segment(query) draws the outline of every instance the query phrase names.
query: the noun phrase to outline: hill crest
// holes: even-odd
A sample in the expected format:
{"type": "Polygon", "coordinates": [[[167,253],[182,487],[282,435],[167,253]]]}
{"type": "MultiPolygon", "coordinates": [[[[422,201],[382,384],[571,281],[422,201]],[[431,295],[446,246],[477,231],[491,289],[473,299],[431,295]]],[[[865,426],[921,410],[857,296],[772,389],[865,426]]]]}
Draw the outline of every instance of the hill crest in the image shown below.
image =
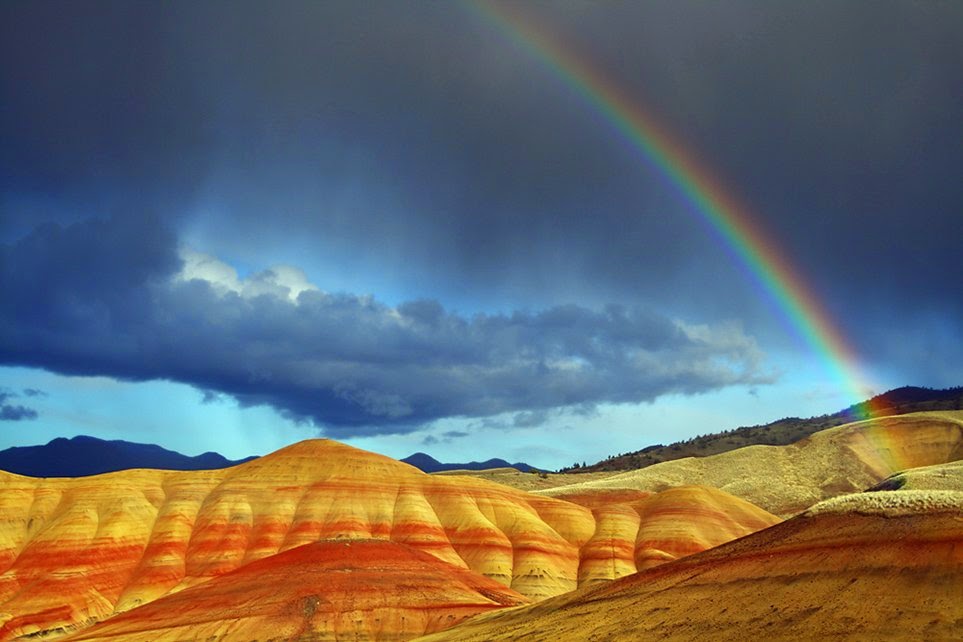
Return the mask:
{"type": "MultiPolygon", "coordinates": [[[[630,507],[600,512],[566,501],[535,495],[475,477],[429,475],[405,463],[328,439],[303,441],[233,468],[203,471],[128,470],[87,477],[38,479],[0,472],[0,640],[74,630],[235,571],[247,565],[320,540],[383,540],[409,547],[485,577],[535,601],[560,594],[585,583],[614,578],[636,570],[639,534],[648,521],[630,507]]],[[[779,520],[758,509],[746,511],[740,502],[719,492],[709,503],[700,498],[684,499],[675,511],[698,518],[710,510],[725,523],[727,538],[744,534],[779,520]]],[[[666,531],[654,517],[645,529],[652,538],[681,542],[668,557],[703,549],[708,545],[695,527],[666,531]]]]}
{"type": "Polygon", "coordinates": [[[818,432],[857,421],[869,417],[882,417],[920,412],[963,409],[963,386],[939,390],[920,387],[905,386],[891,390],[832,414],[808,418],[788,417],[765,424],[744,427],[703,435],[666,445],[654,444],[636,451],[618,454],[591,465],[562,468],[559,472],[574,473],[639,470],[659,463],[693,457],[703,457],[720,454],[753,445],[780,446],[792,444],[818,432]]]}

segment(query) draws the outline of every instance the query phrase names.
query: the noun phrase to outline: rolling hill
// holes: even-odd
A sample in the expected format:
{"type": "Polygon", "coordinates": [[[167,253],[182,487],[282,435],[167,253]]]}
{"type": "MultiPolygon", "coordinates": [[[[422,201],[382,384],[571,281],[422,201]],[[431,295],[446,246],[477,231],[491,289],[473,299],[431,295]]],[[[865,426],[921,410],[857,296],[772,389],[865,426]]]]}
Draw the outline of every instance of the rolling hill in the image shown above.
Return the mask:
{"type": "Polygon", "coordinates": [[[529,602],[526,598],[490,579],[448,563],[403,544],[380,540],[326,540],[305,545],[256,561],[197,586],[170,595],[121,614],[68,638],[72,640],[144,642],[176,642],[187,639],[237,640],[282,639],[357,639],[385,641],[407,640],[420,635],[446,629],[472,615],[529,602]]]}
{"type": "Polygon", "coordinates": [[[908,386],[892,390],[832,414],[808,418],[788,417],[763,425],[742,427],[718,433],[713,433],[666,445],[654,444],[637,451],[615,455],[591,465],[574,468],[564,468],[559,472],[574,473],[634,470],[664,462],[691,457],[702,457],[714,455],[753,445],[789,445],[817,432],[849,423],[871,416],[876,417],[931,411],[963,410],[963,387],[938,390],[908,386]]]}
{"type": "Polygon", "coordinates": [[[867,489],[893,474],[906,469],[941,464],[963,459],[963,410],[899,415],[857,422],[819,432],[796,443],[785,446],[750,446],[713,456],[674,460],[596,480],[541,490],[538,494],[563,497],[572,493],[606,489],[638,490],[655,492],[683,485],[699,484],[718,488],[783,517],[791,516],[826,498],[867,489]]]}
{"type": "Polygon", "coordinates": [[[167,640],[217,639],[235,642],[276,639],[400,640],[431,633],[445,639],[616,639],[744,639],[775,630],[787,637],[885,637],[884,623],[892,623],[895,637],[942,639],[963,620],[945,593],[960,595],[962,513],[958,464],[963,458],[963,411],[915,413],[861,421],[822,431],[789,446],[752,446],[714,456],[679,460],[530,493],[467,474],[428,474],[404,463],[329,440],[309,440],[230,468],[197,471],[129,470],[85,477],[41,479],[0,472],[0,639],[167,640]],[[870,487],[901,490],[848,495],[870,487]],[[879,610],[877,601],[896,599],[879,610]]]}
{"type": "Polygon", "coordinates": [[[751,639],[782,640],[959,640],[963,616],[963,494],[951,491],[901,491],[846,496],[817,506],[798,517],[722,546],[609,583],[584,589],[530,606],[479,616],[441,634],[420,638],[421,642],[452,640],[463,642],[589,640],[623,641],[646,640],[714,640],[740,642],[751,639]]]}
{"type": "MultiPolygon", "coordinates": [[[[531,494],[472,477],[429,475],[403,463],[328,440],[310,440],[232,468],[204,471],[131,470],[80,478],[38,479],[0,473],[0,640],[76,632],[96,622],[208,582],[296,548],[324,540],[380,540],[401,545],[496,582],[532,601],[571,591],[578,586],[634,572],[637,546],[662,546],[666,560],[775,523],[779,519],[721,491],[693,492],[675,491],[663,499],[656,495],[636,507],[628,507],[628,523],[610,529],[611,517],[577,503],[531,494]],[[721,528],[707,540],[701,525],[709,514],[721,528]],[[680,517],[667,522],[661,516],[674,513],[680,517]]],[[[323,569],[299,577],[313,585],[324,581],[323,569]]],[[[244,603],[243,590],[232,608],[244,603]]],[[[367,610],[359,618],[375,617],[367,610]]]]}

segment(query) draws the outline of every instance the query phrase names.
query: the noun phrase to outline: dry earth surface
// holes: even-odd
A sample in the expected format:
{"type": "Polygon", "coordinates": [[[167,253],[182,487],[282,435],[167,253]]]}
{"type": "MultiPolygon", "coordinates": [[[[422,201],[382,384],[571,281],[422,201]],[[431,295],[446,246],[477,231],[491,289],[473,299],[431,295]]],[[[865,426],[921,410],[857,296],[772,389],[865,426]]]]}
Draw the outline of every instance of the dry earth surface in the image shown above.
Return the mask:
{"type": "Polygon", "coordinates": [[[403,463],[328,440],[310,440],[230,469],[192,472],[133,470],[75,479],[35,479],[0,472],[0,641],[19,637],[134,640],[397,640],[441,629],[472,615],[532,600],[548,603],[477,616],[435,639],[614,639],[790,637],[887,637],[886,622],[895,638],[945,639],[963,623],[961,580],[963,516],[958,492],[963,454],[963,412],[938,412],[885,418],[830,429],[788,447],[751,447],[718,456],[669,462],[638,471],[528,493],[490,480],[500,477],[555,483],[565,477],[498,470],[467,474],[429,475],[403,463]],[[791,516],[821,499],[875,486],[905,489],[833,499],[786,523],[763,508],[791,516]]]}
{"type": "Polygon", "coordinates": [[[466,470],[457,470],[432,473],[433,475],[448,476],[466,476],[484,479],[525,491],[533,491],[553,488],[590,481],[595,481],[605,479],[617,474],[613,472],[601,472],[576,474],[572,473],[526,473],[513,468],[496,468],[478,471],[466,470]]]}
{"type": "MultiPolygon", "coordinates": [[[[675,491],[660,501],[658,495],[637,505],[601,509],[527,493],[479,478],[428,475],[406,464],[328,440],[312,440],[290,446],[270,455],[229,469],[191,472],[133,470],[75,479],[38,479],[0,473],[0,640],[28,635],[52,637],[72,633],[101,620],[211,580],[274,555],[321,540],[379,539],[397,543],[494,581],[535,601],[574,590],[578,586],[635,572],[637,558],[646,566],[775,524],[779,519],[721,491],[675,491]],[[716,535],[707,538],[702,525],[709,520],[717,526],[716,535]]],[[[442,602],[457,616],[463,612],[456,598],[442,602]]],[[[226,632],[222,639],[254,640],[247,630],[234,639],[226,632]]]]}
{"type": "Polygon", "coordinates": [[[822,431],[789,446],[751,446],[709,457],[680,459],[600,479],[536,492],[549,496],[565,496],[575,492],[605,489],[631,489],[655,492],[678,486],[695,484],[715,487],[742,498],[779,516],[789,517],[824,499],[869,488],[897,472],[917,467],[943,464],[963,459],[963,411],[908,414],[858,422],[822,431]]]}
{"type": "Polygon", "coordinates": [[[530,601],[497,582],[402,544],[378,540],[330,540],[301,546],[249,564],[197,586],[167,596],[107,620],[69,638],[77,641],[176,642],[184,640],[360,640],[399,641],[448,628],[473,615],[530,601]]]}
{"type": "Polygon", "coordinates": [[[480,616],[442,633],[420,639],[424,642],[446,640],[473,642],[505,640],[547,641],[570,640],[735,640],[959,640],[963,626],[963,494],[952,491],[900,491],[885,493],[869,493],[830,500],[793,519],[728,544],[600,586],[587,588],[530,606],[480,616]]]}
{"type": "Polygon", "coordinates": [[[892,475],[878,484],[874,489],[885,490],[952,490],[963,491],[963,460],[942,464],[913,468],[892,475]]]}
{"type": "Polygon", "coordinates": [[[778,446],[791,444],[817,432],[852,422],[867,416],[879,417],[931,411],[963,410],[963,387],[938,390],[906,386],[892,390],[833,414],[808,418],[788,417],[763,425],[741,427],[731,430],[703,435],[667,445],[654,444],[637,451],[615,455],[577,471],[581,473],[588,471],[622,471],[642,468],[662,462],[691,457],[706,457],[752,445],[767,445],[778,446]]]}

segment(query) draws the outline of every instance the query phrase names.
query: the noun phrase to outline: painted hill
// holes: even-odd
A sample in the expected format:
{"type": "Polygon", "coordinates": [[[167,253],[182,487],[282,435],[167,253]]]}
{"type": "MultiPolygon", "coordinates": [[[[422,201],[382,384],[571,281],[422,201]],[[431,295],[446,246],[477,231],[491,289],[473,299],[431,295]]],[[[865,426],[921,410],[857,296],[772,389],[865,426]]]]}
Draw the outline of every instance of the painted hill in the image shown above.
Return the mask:
{"type": "Polygon", "coordinates": [[[640,640],[875,640],[959,640],[963,613],[963,494],[950,491],[902,491],[891,493],[870,493],[831,500],[796,518],[728,544],[598,587],[584,589],[531,606],[480,616],[440,635],[425,637],[422,641],[455,640],[471,642],[507,640],[546,641],[588,639],[619,641],[640,640]]]}
{"type": "Polygon", "coordinates": [[[0,470],[32,477],[79,477],[131,469],[144,468],[168,470],[203,470],[225,468],[254,459],[229,460],[217,453],[207,452],[197,456],[188,456],[150,444],[143,444],[117,440],[103,440],[87,436],[77,436],[69,439],[57,438],[44,445],[9,448],[0,452],[0,470]]]}
{"type": "Polygon", "coordinates": [[[329,540],[305,545],[251,563],[202,584],[162,598],[119,615],[69,638],[73,640],[167,642],[200,640],[341,639],[383,641],[406,640],[450,627],[477,613],[528,603],[527,599],[495,581],[443,561],[408,546],[381,540],[329,540]]]}
{"type": "Polygon", "coordinates": [[[817,432],[852,422],[868,416],[888,416],[930,411],[963,410],[963,387],[938,390],[916,387],[902,387],[887,392],[861,403],[832,414],[808,418],[788,417],[763,425],[743,427],[696,437],[667,445],[655,444],[637,451],[615,455],[595,464],[573,468],[565,468],[560,471],[577,473],[632,470],[644,468],[658,463],[691,457],[702,457],[714,455],[753,445],[789,445],[817,432]]]}
{"type": "Polygon", "coordinates": [[[541,490],[610,477],[617,473],[608,472],[579,474],[561,473],[551,473],[542,471],[523,473],[513,468],[498,468],[475,471],[465,470],[443,471],[432,474],[441,475],[461,475],[477,477],[525,491],[541,490]]]}
{"type": "Polygon", "coordinates": [[[902,415],[858,422],[820,432],[790,446],[751,446],[709,457],[681,459],[611,476],[603,479],[537,491],[548,496],[566,496],[574,493],[605,489],[622,489],[655,492],[674,487],[696,484],[718,488],[782,517],[791,516],[824,499],[869,488],[900,470],[963,460],[963,410],[902,415]]]}
{"type": "MultiPolygon", "coordinates": [[[[404,463],[327,440],[310,440],[232,468],[203,471],[131,470],[74,479],[38,479],[0,473],[0,639],[73,631],[300,546],[324,540],[383,540],[400,544],[495,581],[528,598],[538,600],[570,591],[583,584],[635,571],[635,549],[639,534],[659,531],[654,525],[643,531],[646,521],[660,512],[688,515],[694,525],[710,512],[727,525],[729,536],[739,536],[779,520],[719,491],[679,493],[661,509],[639,509],[629,523],[612,530],[591,508],[568,501],[537,496],[473,477],[428,475],[404,463]],[[607,544],[596,546],[603,532],[610,532],[607,544]]],[[[702,540],[699,529],[675,525],[660,536],[662,540],[684,539],[680,544],[663,546],[669,557],[716,543],[702,540]]],[[[641,539],[650,548],[650,535],[641,539]]]]}
{"type": "Polygon", "coordinates": [[[443,463],[424,453],[418,452],[400,460],[427,473],[461,470],[477,471],[494,469],[513,468],[521,472],[537,471],[537,469],[523,462],[511,463],[499,458],[495,458],[480,462],[473,461],[466,463],[443,463]]]}
{"type": "Polygon", "coordinates": [[[708,549],[779,522],[778,518],[753,505],[714,488],[698,486],[686,486],[655,493],[636,491],[591,491],[562,496],[567,500],[591,508],[596,525],[595,532],[582,547],[578,586],[607,581],[708,549]]]}
{"type": "Polygon", "coordinates": [[[946,463],[908,469],[895,474],[885,479],[871,489],[875,491],[910,490],[954,490],[963,492],[963,459],[946,463]]]}

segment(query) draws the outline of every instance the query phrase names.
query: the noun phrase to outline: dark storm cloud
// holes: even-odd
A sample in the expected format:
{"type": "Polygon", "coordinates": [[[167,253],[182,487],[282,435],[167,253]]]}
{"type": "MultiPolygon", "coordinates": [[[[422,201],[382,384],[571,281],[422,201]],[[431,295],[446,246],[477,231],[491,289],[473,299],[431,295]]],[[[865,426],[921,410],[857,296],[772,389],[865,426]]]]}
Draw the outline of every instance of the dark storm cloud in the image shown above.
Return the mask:
{"type": "MultiPolygon", "coordinates": [[[[3,58],[19,62],[3,69],[3,164],[7,196],[38,192],[60,196],[77,209],[106,201],[118,211],[146,206],[187,220],[198,207],[214,220],[197,222],[230,251],[256,237],[262,245],[281,246],[292,241],[286,230],[299,229],[321,256],[357,255],[357,247],[378,246],[380,267],[386,272],[403,270],[450,289],[469,287],[490,299],[496,291],[527,302],[533,289],[551,293],[552,301],[571,301],[586,292],[567,292],[571,278],[611,292],[614,285],[630,283],[650,293],[659,289],[650,279],[625,279],[626,264],[664,278],[682,266],[682,256],[652,249],[684,242],[685,222],[680,230],[661,210],[665,196],[647,188],[654,178],[633,170],[630,152],[622,149],[584,106],[538,64],[507,44],[499,32],[457,3],[349,3],[141,5],[4,5],[3,58]]],[[[22,208],[6,205],[5,219],[23,219],[22,208]]]]}
{"type": "MultiPolygon", "coordinates": [[[[957,329],[911,342],[958,345],[952,338],[963,324],[963,297],[953,295],[963,280],[963,262],[955,258],[963,232],[963,181],[959,180],[963,159],[963,92],[957,91],[963,72],[963,3],[850,2],[767,3],[738,1],[722,3],[680,2],[626,3],[618,7],[587,3],[567,12],[544,6],[528,12],[540,26],[591,57],[597,67],[658,116],[724,186],[748,206],[752,219],[771,231],[789,265],[797,266],[834,318],[867,358],[915,370],[914,376],[928,376],[901,348],[906,330],[952,320],[957,329]]],[[[633,261],[627,247],[597,243],[592,236],[581,236],[593,258],[583,264],[601,284],[616,283],[615,291],[651,293],[670,301],[674,289],[703,311],[739,311],[756,321],[767,312],[756,307],[755,294],[736,273],[718,272],[723,254],[705,244],[704,230],[658,229],[647,216],[624,216],[633,210],[614,206],[624,230],[645,230],[634,239],[649,257],[633,261]],[[683,260],[652,272],[655,279],[624,268],[627,264],[644,268],[682,248],[683,260]],[[666,242],[674,232],[678,243],[666,242]]],[[[676,220],[684,213],[670,205],[660,211],[676,220]]],[[[602,218],[599,228],[611,233],[617,227],[602,218]]],[[[616,193],[624,199],[632,193],[623,187],[616,193]]],[[[938,378],[945,386],[955,379],[938,378]]]]}
{"type": "Polygon", "coordinates": [[[18,421],[35,419],[39,416],[36,410],[19,405],[2,405],[0,408],[0,421],[18,421]]]}
{"type": "MultiPolygon", "coordinates": [[[[492,25],[457,3],[350,3],[3,3],[0,7],[0,52],[3,56],[0,164],[1,228],[29,229],[34,215],[67,220],[100,205],[161,211],[210,245],[197,249],[236,256],[296,246],[330,263],[368,269],[434,298],[475,297],[479,308],[548,307],[574,300],[595,307],[610,301],[659,305],[697,319],[741,317],[756,336],[785,341],[769,308],[674,191],[585,101],[492,25]],[[36,205],[38,193],[54,204],[36,205]]],[[[667,0],[641,3],[532,3],[516,6],[652,111],[768,228],[863,354],[904,369],[918,383],[955,386],[958,366],[930,381],[916,356],[954,342],[963,319],[963,263],[957,259],[963,206],[963,92],[963,4],[956,2],[707,2],[667,0]],[[938,338],[915,338],[905,346],[905,327],[937,327],[938,338]]]]}
{"type": "Polygon", "coordinates": [[[422,445],[435,445],[441,443],[449,443],[456,439],[466,437],[470,435],[470,433],[463,431],[452,430],[441,433],[440,438],[433,435],[428,435],[422,439],[422,445]]]}
{"type": "Polygon", "coordinates": [[[217,290],[210,281],[173,279],[179,267],[174,238],[155,218],[89,220],[64,228],[49,224],[0,251],[0,281],[5,308],[0,319],[0,363],[40,367],[67,374],[103,375],[133,380],[166,379],[233,396],[244,405],[268,404],[290,417],[314,422],[335,436],[405,431],[436,419],[455,416],[488,416],[516,410],[516,426],[535,425],[547,409],[611,402],[646,402],[666,393],[698,393],[732,385],[767,381],[758,368],[759,353],[753,340],[735,326],[687,326],[643,309],[613,306],[598,311],[574,305],[552,307],[540,312],[464,317],[448,312],[436,301],[413,301],[393,309],[369,297],[305,290],[294,301],[272,294],[246,296],[217,290]]]}
{"type": "Polygon", "coordinates": [[[224,396],[215,391],[211,390],[200,390],[201,394],[202,394],[201,403],[206,404],[210,404],[222,401],[224,396]]]}
{"type": "MultiPolygon", "coordinates": [[[[0,421],[18,421],[31,419],[35,419],[39,416],[36,410],[17,404],[7,404],[7,400],[19,396],[11,390],[0,388],[0,421]]],[[[27,396],[35,396],[33,395],[27,394],[27,396]]]]}

